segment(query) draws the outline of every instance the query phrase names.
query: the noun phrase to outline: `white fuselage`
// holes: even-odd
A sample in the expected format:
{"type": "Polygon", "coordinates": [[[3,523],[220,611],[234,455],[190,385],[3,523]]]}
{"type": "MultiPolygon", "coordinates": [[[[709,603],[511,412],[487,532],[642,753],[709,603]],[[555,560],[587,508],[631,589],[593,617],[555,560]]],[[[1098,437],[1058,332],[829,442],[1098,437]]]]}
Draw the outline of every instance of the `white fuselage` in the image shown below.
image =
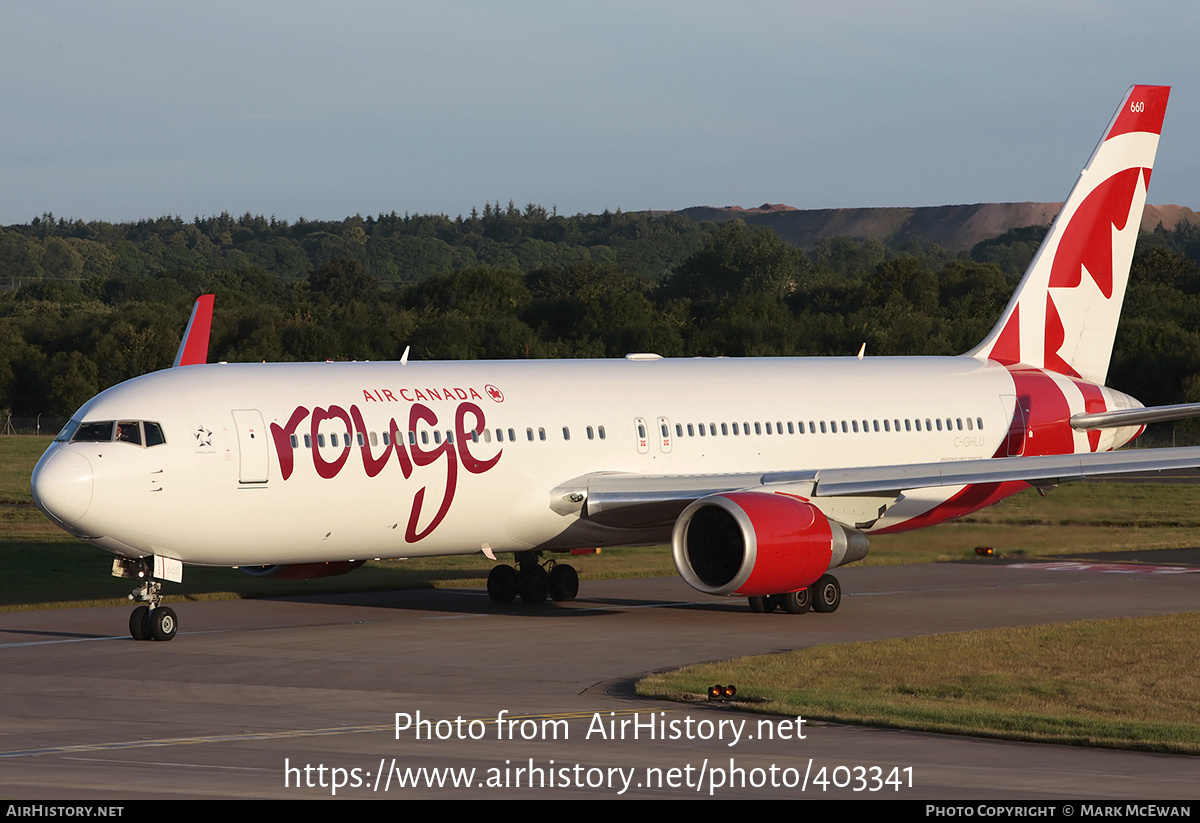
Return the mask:
{"type": "MultiPolygon", "coordinates": [[[[954,461],[1015,454],[1052,431],[1059,451],[1107,451],[1133,436],[1129,429],[1108,430],[1098,445],[1068,427],[1067,418],[1086,409],[1078,381],[1039,371],[1037,380],[1059,393],[1053,419],[1028,420],[1016,409],[1019,390],[1010,367],[966,357],[943,358],[658,359],[396,363],[216,364],[169,369],[128,381],[97,396],[76,414],[75,421],[151,421],[160,424],[166,442],[152,447],[125,442],[55,442],[34,471],[34,490],[40,506],[66,529],[110,551],[132,557],[155,554],[201,565],[266,565],[665,541],[670,528],[621,529],[582,523],[580,507],[561,504],[562,487],[601,473],[687,476],[954,461]]],[[[949,486],[903,495],[870,529],[898,529],[963,489],[949,486]]],[[[1095,388],[1109,410],[1135,402],[1111,390],[1095,388]]]]}

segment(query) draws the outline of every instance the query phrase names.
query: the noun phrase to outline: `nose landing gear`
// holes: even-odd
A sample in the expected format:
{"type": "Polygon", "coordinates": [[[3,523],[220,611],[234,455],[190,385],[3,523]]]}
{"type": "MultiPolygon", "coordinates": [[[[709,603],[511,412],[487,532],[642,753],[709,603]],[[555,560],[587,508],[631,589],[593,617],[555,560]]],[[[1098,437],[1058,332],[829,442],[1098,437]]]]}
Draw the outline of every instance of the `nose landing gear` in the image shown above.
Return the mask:
{"type": "Polygon", "coordinates": [[[141,584],[128,596],[130,600],[141,601],[149,605],[138,605],[129,616],[129,633],[134,640],[147,640],[168,641],[174,638],[178,629],[178,618],[173,609],[162,605],[162,583],[152,578],[148,558],[131,559],[119,558],[113,561],[113,576],[141,580],[141,584]]]}

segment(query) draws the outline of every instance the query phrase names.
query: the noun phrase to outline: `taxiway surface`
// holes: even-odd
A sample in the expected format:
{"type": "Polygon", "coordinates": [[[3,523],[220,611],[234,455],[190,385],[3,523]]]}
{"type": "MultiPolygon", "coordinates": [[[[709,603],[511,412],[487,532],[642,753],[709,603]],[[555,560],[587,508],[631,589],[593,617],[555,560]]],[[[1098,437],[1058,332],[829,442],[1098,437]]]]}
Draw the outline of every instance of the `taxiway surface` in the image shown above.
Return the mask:
{"type": "MultiPolygon", "coordinates": [[[[842,797],[926,799],[1194,799],[1200,792],[1200,758],[1029,744],[811,723],[798,729],[772,725],[776,740],[764,739],[759,716],[724,706],[657,704],[632,695],[637,675],[683,664],[832,643],[973,629],[1195,610],[1200,602],[1200,574],[1181,568],[1060,563],[1023,567],[986,561],[978,563],[840,569],[844,600],[835,615],[751,614],[743,602],[704,598],[675,578],[584,583],[579,601],[561,606],[495,608],[481,590],[412,591],[296,599],[174,604],[183,628],[172,643],[134,642],[124,634],[127,607],[0,614],[0,788],[10,798],[68,799],[333,797],[343,798],[486,797],[498,799],[577,797],[842,797]],[[426,720],[464,720],[447,740],[417,740],[411,729],[396,734],[396,713],[426,720]],[[626,725],[624,740],[597,733],[595,724],[634,719],[678,732],[676,740],[626,725]],[[902,788],[862,789],[856,775],[898,777],[902,788]],[[827,776],[851,780],[846,788],[820,788],[811,782],[822,766],[827,776]],[[400,787],[401,779],[433,777],[435,768],[444,786],[400,787]],[[808,776],[807,788],[782,786],[808,776]],[[496,725],[500,713],[517,724],[496,725]]],[[[450,732],[451,722],[426,733],[450,732]]]]}

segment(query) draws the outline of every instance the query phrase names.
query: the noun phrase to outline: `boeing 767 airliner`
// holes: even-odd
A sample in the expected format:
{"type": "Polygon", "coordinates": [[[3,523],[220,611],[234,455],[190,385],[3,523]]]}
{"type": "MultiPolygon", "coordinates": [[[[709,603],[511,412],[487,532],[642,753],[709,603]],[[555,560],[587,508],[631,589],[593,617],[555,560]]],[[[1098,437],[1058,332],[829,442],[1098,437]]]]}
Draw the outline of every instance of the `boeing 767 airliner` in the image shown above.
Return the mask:
{"type": "Polygon", "coordinates": [[[866,556],[869,535],[924,527],[978,510],[1028,487],[1118,472],[1200,465],[1200,448],[1116,452],[1151,422],[1200,414],[1195,406],[1150,409],[1104,384],[1170,88],[1135,85],[1125,96],[997,325],[976,348],[959,357],[667,359],[643,352],[619,360],[261,364],[206,364],[211,295],[198,301],[174,367],[112,386],[79,409],[37,465],[31,482],[37,506],[63,529],[116,555],[113,574],[138,580],[129,631],[135,639],[169,640],[178,628],[175,612],[162,604],[162,581],[179,581],[186,564],[257,567],[295,576],[345,571],[371,558],[512,552],[516,565],[496,565],[487,588],[497,602],[573,599],[579,583],[573,567],[552,559],[559,550],[670,541],[679,574],[701,593],[746,596],[755,611],[834,611],[841,591],[830,570],[866,556]]]}

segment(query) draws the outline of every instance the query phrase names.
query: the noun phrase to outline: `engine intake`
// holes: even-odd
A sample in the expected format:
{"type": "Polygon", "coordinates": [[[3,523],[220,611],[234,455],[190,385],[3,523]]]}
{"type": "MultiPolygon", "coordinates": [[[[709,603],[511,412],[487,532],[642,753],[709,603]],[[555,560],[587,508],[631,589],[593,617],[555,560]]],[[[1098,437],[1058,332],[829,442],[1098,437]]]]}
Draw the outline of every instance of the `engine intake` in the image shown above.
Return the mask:
{"type": "Polygon", "coordinates": [[[867,535],[830,520],[817,508],[802,498],[782,493],[736,492],[706,496],[690,504],[677,519],[672,536],[673,559],[680,574],[691,587],[708,594],[754,596],[803,590],[817,581],[827,570],[866,557],[869,545],[867,535]]]}

